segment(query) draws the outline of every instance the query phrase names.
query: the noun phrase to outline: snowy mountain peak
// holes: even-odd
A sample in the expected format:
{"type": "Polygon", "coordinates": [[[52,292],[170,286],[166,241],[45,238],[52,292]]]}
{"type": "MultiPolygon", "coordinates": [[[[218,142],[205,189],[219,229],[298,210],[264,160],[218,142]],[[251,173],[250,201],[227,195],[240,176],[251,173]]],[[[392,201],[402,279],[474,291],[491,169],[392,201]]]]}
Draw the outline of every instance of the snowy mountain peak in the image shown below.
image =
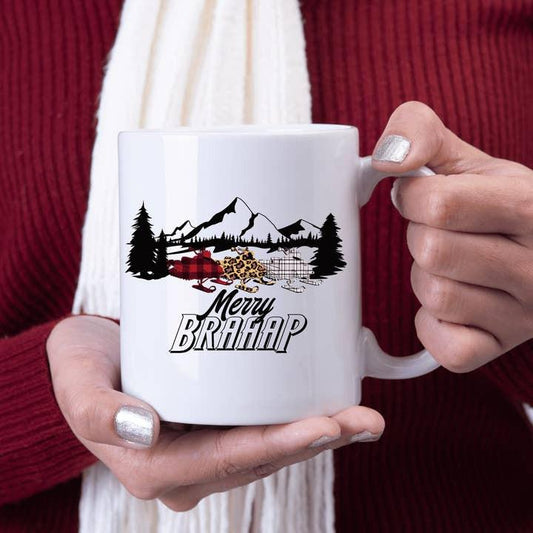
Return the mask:
{"type": "Polygon", "coordinates": [[[254,214],[245,202],[237,196],[229,205],[214,215],[207,221],[200,224],[192,231],[185,238],[209,239],[220,238],[223,233],[226,237],[230,235],[237,237],[242,233],[243,229],[248,227],[254,214]]]}
{"type": "Polygon", "coordinates": [[[320,228],[304,219],[299,219],[294,223],[279,229],[268,216],[258,212],[253,212],[247,203],[239,197],[235,197],[226,207],[195,227],[188,221],[177,227],[169,237],[173,237],[181,243],[206,243],[216,243],[211,245],[219,246],[234,242],[239,242],[249,244],[259,243],[267,246],[274,243],[286,243],[292,240],[296,240],[300,243],[309,239],[316,240],[321,236],[320,228]]]}
{"type": "Polygon", "coordinates": [[[307,237],[310,233],[312,237],[320,237],[320,228],[317,226],[303,219],[300,219],[295,222],[289,225],[279,229],[279,232],[288,238],[303,237],[307,237]]]}
{"type": "Polygon", "coordinates": [[[192,231],[195,228],[188,219],[185,222],[175,228],[172,233],[165,235],[169,238],[178,238],[182,236],[186,235],[192,231]]]}
{"type": "Polygon", "coordinates": [[[264,214],[258,213],[251,216],[248,226],[244,228],[240,236],[243,238],[248,240],[253,238],[256,241],[266,242],[269,238],[274,241],[283,237],[272,222],[264,214]]]}

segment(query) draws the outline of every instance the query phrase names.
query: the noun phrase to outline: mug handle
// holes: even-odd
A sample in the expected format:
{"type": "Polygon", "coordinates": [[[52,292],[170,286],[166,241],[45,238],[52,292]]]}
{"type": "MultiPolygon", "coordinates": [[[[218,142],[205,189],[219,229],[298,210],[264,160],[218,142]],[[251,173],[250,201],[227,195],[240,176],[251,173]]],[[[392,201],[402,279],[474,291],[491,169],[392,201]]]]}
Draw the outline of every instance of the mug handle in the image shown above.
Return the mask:
{"type": "MultiPolygon", "coordinates": [[[[360,342],[365,364],[363,376],[386,379],[402,379],[416,377],[431,372],[440,366],[426,349],[407,357],[393,357],[381,350],[373,333],[370,329],[363,327],[360,342]]],[[[368,156],[360,159],[360,174],[358,195],[360,208],[367,203],[376,185],[384,178],[393,175],[389,172],[380,172],[372,167],[372,158],[368,156]]],[[[416,170],[395,174],[399,176],[429,176],[435,174],[428,168],[424,166],[416,170]]]]}

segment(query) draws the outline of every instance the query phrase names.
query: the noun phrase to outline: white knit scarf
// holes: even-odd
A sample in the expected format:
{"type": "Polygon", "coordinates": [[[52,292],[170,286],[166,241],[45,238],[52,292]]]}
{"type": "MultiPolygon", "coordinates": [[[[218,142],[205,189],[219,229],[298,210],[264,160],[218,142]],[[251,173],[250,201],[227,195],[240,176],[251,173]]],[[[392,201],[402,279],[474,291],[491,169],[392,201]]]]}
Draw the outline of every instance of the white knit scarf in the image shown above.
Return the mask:
{"type": "MultiPolygon", "coordinates": [[[[83,234],[82,262],[73,311],[119,317],[119,278],[117,136],[118,131],[140,128],[170,128],[181,125],[202,126],[254,123],[264,124],[310,122],[311,103],[301,16],[297,0],[125,0],[117,37],[106,71],[98,114],[97,134],[93,150],[89,204],[83,234]]],[[[80,532],[85,533],[329,533],[334,531],[332,453],[326,452],[309,461],[283,469],[279,473],[245,487],[207,497],[194,509],[185,513],[175,513],[156,501],[141,501],[129,495],[104,465],[99,463],[84,472],[80,508],[80,532]]]]}

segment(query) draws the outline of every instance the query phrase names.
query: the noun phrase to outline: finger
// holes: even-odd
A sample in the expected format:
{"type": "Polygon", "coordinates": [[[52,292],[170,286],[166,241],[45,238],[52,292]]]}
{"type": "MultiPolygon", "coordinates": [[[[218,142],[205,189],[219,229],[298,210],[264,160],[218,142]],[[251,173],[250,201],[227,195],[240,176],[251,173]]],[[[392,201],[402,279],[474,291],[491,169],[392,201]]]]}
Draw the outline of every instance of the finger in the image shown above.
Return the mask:
{"type": "Polygon", "coordinates": [[[277,472],[287,466],[301,462],[312,458],[325,450],[327,448],[306,449],[308,450],[290,456],[280,461],[258,465],[245,472],[231,475],[219,481],[179,487],[170,490],[164,494],[159,496],[160,501],[172,510],[179,512],[188,511],[197,505],[201,500],[210,495],[216,493],[225,492],[238,487],[244,486],[269,476],[277,472]]]}
{"type": "Polygon", "coordinates": [[[166,434],[162,435],[159,442],[150,452],[150,476],[161,486],[166,486],[168,490],[176,486],[188,485],[218,481],[234,474],[243,472],[262,464],[273,463],[307,449],[311,444],[319,439],[329,438],[334,439],[341,435],[341,429],[337,421],[327,417],[315,417],[289,424],[264,426],[238,427],[226,431],[209,429],[196,431],[184,434],[176,438],[166,434]]]}
{"type": "Polygon", "coordinates": [[[360,442],[373,441],[379,439],[384,431],[385,426],[385,422],[382,415],[373,409],[362,406],[353,406],[341,411],[335,415],[330,417],[338,423],[341,429],[341,440],[333,442],[333,447],[337,447],[352,442],[360,442]]]}
{"type": "Polygon", "coordinates": [[[420,268],[430,273],[466,283],[497,289],[507,292],[521,302],[533,301],[533,288],[530,283],[533,278],[533,255],[530,250],[500,235],[486,234],[476,234],[453,232],[410,222],[407,231],[407,242],[410,253],[420,268]]]}
{"type": "Polygon", "coordinates": [[[453,372],[461,373],[473,370],[487,363],[507,351],[500,343],[498,339],[489,333],[474,327],[450,323],[438,320],[422,307],[415,317],[415,325],[418,338],[425,347],[442,366],[453,372]]]}
{"type": "Polygon", "coordinates": [[[403,178],[395,180],[391,194],[394,204],[402,216],[412,221],[443,229],[477,233],[499,233],[517,236],[533,234],[533,181],[531,176],[497,176],[470,174],[444,176],[440,175],[421,178],[403,178]]]}
{"type": "Polygon", "coordinates": [[[492,334],[498,339],[501,345],[506,346],[514,342],[522,342],[529,338],[533,322],[533,312],[527,313],[524,307],[506,292],[459,282],[425,272],[414,262],[411,271],[411,282],[414,293],[427,312],[439,320],[463,325],[476,327],[492,334]]]}
{"type": "Polygon", "coordinates": [[[290,456],[305,451],[318,443],[330,442],[342,436],[344,431],[353,434],[366,430],[372,434],[381,433],[384,423],[381,415],[370,409],[358,406],[354,411],[350,411],[352,418],[348,419],[346,414],[340,414],[335,417],[314,417],[288,424],[267,426],[239,427],[227,431],[203,430],[183,435],[171,442],[166,442],[163,438],[151,453],[152,457],[150,464],[151,476],[159,480],[170,489],[176,485],[180,486],[219,481],[232,475],[245,472],[260,465],[280,462],[290,456]]]}
{"type": "Polygon", "coordinates": [[[368,442],[378,440],[383,432],[385,424],[382,416],[374,410],[360,406],[353,406],[331,417],[337,421],[341,429],[341,435],[332,441],[326,442],[321,446],[306,449],[302,451],[273,462],[258,465],[242,473],[235,474],[220,481],[191,486],[177,488],[170,491],[161,497],[162,502],[170,508],[176,511],[187,511],[196,505],[200,500],[213,493],[222,492],[251,483],[274,473],[284,467],[310,459],[326,449],[334,449],[355,442],[368,442]]]}
{"type": "Polygon", "coordinates": [[[151,446],[157,440],[159,432],[159,417],[151,406],[140,400],[116,390],[120,382],[119,365],[119,342],[118,325],[111,321],[96,317],[70,317],[58,324],[48,339],[47,344],[55,395],[62,412],[74,433],[80,438],[92,442],[134,448],[151,446]]]}
{"type": "Polygon", "coordinates": [[[495,160],[485,153],[462,140],[449,130],[431,108],[421,102],[406,102],[398,107],[392,114],[377,145],[373,155],[373,166],[381,171],[402,172],[415,169],[426,164],[438,174],[481,173],[485,173],[488,168],[494,165],[495,160]]]}

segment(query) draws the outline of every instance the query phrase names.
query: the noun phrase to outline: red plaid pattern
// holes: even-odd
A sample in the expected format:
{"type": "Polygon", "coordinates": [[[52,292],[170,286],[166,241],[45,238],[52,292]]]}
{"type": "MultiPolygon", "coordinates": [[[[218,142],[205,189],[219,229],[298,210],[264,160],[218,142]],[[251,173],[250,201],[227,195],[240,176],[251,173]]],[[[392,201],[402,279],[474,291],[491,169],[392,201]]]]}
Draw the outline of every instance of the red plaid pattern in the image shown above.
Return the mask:
{"type": "Polygon", "coordinates": [[[174,260],[168,261],[169,275],[186,280],[200,280],[208,278],[217,278],[223,275],[223,269],[217,262],[212,259],[209,251],[203,251],[193,257],[184,257],[179,260],[174,260]]]}

